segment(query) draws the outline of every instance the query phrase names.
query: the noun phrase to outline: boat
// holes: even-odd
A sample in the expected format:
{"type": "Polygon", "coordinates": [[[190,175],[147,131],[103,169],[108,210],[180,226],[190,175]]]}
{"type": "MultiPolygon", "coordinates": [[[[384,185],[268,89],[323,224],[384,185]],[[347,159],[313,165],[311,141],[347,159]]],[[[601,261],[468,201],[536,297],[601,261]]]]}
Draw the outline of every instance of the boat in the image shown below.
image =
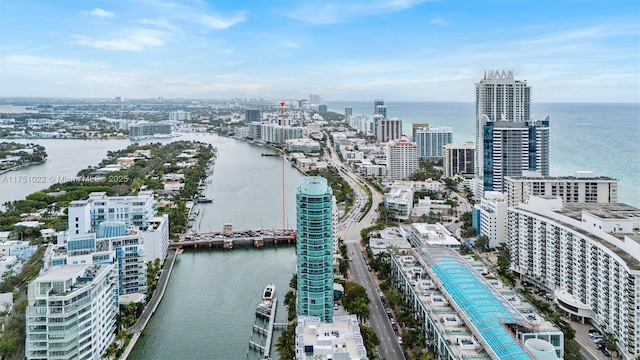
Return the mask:
{"type": "Polygon", "coordinates": [[[263,292],[262,301],[264,303],[271,303],[275,297],[275,286],[272,282],[271,284],[267,285],[264,290],[263,292]]]}
{"type": "Polygon", "coordinates": [[[204,197],[198,197],[198,202],[201,203],[212,203],[213,201],[214,200],[204,197]]]}

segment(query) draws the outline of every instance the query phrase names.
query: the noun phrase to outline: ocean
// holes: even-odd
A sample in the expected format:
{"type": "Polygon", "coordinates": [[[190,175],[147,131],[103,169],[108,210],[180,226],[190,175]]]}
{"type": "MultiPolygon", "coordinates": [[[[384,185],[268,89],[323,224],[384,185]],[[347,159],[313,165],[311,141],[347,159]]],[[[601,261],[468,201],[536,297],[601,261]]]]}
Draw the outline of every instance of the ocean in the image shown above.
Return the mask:
{"type": "MultiPolygon", "coordinates": [[[[573,175],[575,171],[584,170],[593,172],[598,176],[608,176],[619,180],[618,201],[640,208],[640,104],[576,103],[533,103],[531,112],[535,119],[541,119],[548,114],[550,118],[550,175],[555,176],[573,175]]],[[[430,127],[452,127],[454,143],[459,144],[469,141],[475,141],[475,104],[464,102],[385,102],[388,118],[397,117],[403,121],[403,133],[410,135],[413,123],[428,123],[430,127]]],[[[360,114],[373,115],[373,101],[368,102],[358,101],[327,101],[328,110],[343,114],[346,106],[351,106],[354,115],[360,114]]]]}

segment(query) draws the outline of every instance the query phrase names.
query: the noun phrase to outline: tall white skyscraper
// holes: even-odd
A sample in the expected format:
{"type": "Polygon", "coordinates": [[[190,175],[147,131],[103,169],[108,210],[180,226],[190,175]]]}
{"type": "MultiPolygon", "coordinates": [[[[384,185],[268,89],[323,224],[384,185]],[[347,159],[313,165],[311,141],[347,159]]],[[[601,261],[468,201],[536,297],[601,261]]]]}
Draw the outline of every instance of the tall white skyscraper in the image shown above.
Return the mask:
{"type": "Polygon", "coordinates": [[[524,171],[537,171],[548,177],[549,161],[549,121],[548,116],[539,121],[532,121],[530,111],[530,97],[531,89],[525,81],[515,80],[512,71],[485,71],[484,77],[476,86],[476,162],[475,166],[476,188],[475,194],[477,199],[481,198],[484,191],[503,191],[503,176],[521,176],[524,171]]]}

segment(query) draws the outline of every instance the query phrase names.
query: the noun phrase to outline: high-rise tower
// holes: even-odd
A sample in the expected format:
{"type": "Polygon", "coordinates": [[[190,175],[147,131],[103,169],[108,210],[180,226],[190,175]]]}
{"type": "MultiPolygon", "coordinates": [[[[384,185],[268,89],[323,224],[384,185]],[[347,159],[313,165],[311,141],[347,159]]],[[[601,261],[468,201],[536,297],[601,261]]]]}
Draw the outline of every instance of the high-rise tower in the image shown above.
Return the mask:
{"type": "Polygon", "coordinates": [[[531,89],[525,81],[515,80],[512,71],[485,71],[483,79],[476,86],[476,157],[475,166],[476,188],[475,195],[479,200],[485,191],[502,191],[502,180],[504,176],[520,176],[523,171],[540,171],[543,175],[547,175],[549,163],[548,118],[537,122],[532,121],[530,111],[530,99],[531,89]]]}
{"type": "Polygon", "coordinates": [[[332,189],[328,186],[326,178],[315,176],[303,178],[296,194],[297,214],[297,239],[296,244],[297,266],[297,316],[312,316],[319,317],[322,322],[333,322],[333,242],[332,203],[332,189]]]}

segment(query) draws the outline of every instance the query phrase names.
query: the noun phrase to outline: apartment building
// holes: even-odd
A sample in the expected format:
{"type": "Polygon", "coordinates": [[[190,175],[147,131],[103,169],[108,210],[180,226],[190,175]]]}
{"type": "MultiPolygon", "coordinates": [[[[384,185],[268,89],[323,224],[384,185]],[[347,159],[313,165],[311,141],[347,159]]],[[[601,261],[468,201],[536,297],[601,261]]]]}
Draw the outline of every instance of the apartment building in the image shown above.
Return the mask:
{"type": "Polygon", "coordinates": [[[561,310],[591,323],[602,331],[611,332],[617,340],[616,346],[625,360],[636,359],[640,352],[640,239],[640,209],[619,203],[603,204],[563,204],[561,198],[542,197],[532,196],[528,202],[508,209],[508,237],[512,270],[529,280],[552,291],[556,298],[555,302],[561,310]]]}

